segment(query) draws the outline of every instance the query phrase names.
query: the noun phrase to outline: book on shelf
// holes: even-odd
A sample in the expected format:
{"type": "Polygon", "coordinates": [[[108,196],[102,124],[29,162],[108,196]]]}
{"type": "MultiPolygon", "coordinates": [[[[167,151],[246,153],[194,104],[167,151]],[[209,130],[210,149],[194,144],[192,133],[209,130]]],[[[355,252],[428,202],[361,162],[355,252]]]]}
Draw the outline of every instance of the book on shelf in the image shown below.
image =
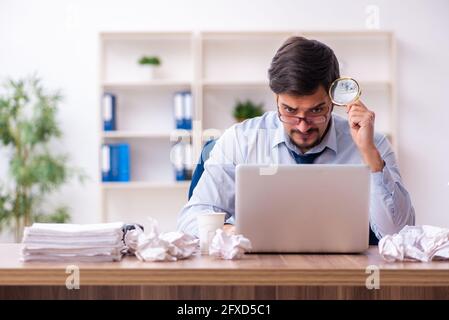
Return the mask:
{"type": "Polygon", "coordinates": [[[178,141],[172,146],[171,155],[171,159],[174,170],[174,176],[176,181],[186,181],[191,180],[192,176],[193,168],[193,164],[191,160],[192,154],[192,145],[190,142],[178,141]]]}
{"type": "Polygon", "coordinates": [[[174,106],[175,128],[179,129],[192,130],[192,120],[193,110],[192,95],[190,91],[181,91],[179,92],[175,92],[174,97],[174,106]]]}
{"type": "Polygon", "coordinates": [[[130,182],[130,149],[129,144],[125,143],[118,143],[116,144],[104,144],[102,147],[102,182],[130,182]]]}
{"type": "Polygon", "coordinates": [[[102,106],[103,126],[103,130],[106,131],[112,131],[116,130],[116,97],[114,94],[105,92],[103,95],[102,100],[102,106]]]}
{"type": "Polygon", "coordinates": [[[189,130],[193,129],[192,128],[192,117],[193,111],[192,96],[191,92],[184,92],[183,95],[183,117],[184,129],[189,130]]]}

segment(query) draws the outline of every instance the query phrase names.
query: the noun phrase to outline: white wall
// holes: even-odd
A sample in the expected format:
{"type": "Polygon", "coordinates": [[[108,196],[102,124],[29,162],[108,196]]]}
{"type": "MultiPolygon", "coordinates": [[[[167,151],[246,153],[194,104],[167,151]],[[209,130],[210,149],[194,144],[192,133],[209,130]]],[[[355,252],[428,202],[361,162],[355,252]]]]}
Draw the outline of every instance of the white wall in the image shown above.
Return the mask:
{"type": "Polygon", "coordinates": [[[0,0],[0,79],[10,76],[17,77],[37,71],[51,88],[62,88],[66,98],[61,108],[60,119],[65,135],[64,142],[59,149],[70,153],[74,164],[85,168],[93,180],[83,187],[74,184],[65,188],[58,198],[71,206],[75,222],[98,222],[99,196],[95,183],[98,177],[97,166],[98,129],[97,106],[98,100],[97,75],[98,31],[221,30],[364,30],[367,16],[365,12],[367,5],[378,5],[380,12],[380,29],[395,31],[398,39],[399,127],[399,155],[403,178],[415,204],[418,224],[431,224],[449,227],[449,113],[446,98],[449,85],[449,36],[449,0],[419,1],[355,1],[345,0],[335,1],[265,0],[261,1],[217,0],[111,1],[27,0],[0,0]]]}

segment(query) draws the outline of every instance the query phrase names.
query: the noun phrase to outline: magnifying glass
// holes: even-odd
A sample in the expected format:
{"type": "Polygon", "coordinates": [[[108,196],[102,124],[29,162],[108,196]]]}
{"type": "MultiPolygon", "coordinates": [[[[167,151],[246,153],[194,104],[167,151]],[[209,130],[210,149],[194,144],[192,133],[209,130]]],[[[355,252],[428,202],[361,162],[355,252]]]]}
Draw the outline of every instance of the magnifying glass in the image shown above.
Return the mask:
{"type": "Polygon", "coordinates": [[[332,101],[336,105],[341,106],[345,106],[358,100],[361,94],[361,89],[357,81],[350,77],[342,77],[335,80],[331,85],[329,91],[329,95],[332,101]]]}

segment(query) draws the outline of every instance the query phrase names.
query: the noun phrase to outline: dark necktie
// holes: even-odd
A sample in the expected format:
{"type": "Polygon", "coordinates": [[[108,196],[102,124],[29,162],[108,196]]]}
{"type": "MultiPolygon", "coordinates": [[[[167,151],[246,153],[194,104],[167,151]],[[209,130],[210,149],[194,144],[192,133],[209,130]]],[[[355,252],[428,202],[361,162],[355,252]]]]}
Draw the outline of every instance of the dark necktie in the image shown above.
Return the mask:
{"type": "Polygon", "coordinates": [[[313,163],[317,157],[323,153],[326,149],[325,147],[323,150],[317,153],[313,153],[301,155],[296,153],[297,152],[290,151],[294,158],[297,164],[313,164],[313,163]]]}

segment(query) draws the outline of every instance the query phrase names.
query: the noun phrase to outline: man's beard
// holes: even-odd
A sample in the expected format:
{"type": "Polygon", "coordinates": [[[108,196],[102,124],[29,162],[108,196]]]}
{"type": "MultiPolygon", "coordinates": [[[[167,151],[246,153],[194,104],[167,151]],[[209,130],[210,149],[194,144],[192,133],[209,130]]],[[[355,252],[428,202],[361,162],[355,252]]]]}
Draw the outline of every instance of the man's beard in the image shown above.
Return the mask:
{"type": "Polygon", "coordinates": [[[306,134],[310,134],[316,132],[316,138],[312,141],[307,143],[299,144],[295,142],[293,138],[295,134],[300,134],[300,131],[296,129],[291,129],[290,132],[290,139],[293,144],[297,147],[304,153],[321,143],[323,139],[327,134],[332,124],[332,121],[328,121],[326,125],[326,129],[320,137],[319,133],[319,129],[317,128],[311,128],[307,130],[306,134]]]}
{"type": "Polygon", "coordinates": [[[301,134],[299,130],[293,129],[290,132],[290,139],[291,141],[294,145],[302,150],[306,149],[306,151],[312,148],[317,145],[321,142],[321,137],[319,136],[319,132],[318,128],[311,128],[305,133],[307,134],[311,134],[315,132],[316,132],[316,136],[314,140],[309,142],[300,144],[295,141],[293,137],[296,135],[301,134]]]}

